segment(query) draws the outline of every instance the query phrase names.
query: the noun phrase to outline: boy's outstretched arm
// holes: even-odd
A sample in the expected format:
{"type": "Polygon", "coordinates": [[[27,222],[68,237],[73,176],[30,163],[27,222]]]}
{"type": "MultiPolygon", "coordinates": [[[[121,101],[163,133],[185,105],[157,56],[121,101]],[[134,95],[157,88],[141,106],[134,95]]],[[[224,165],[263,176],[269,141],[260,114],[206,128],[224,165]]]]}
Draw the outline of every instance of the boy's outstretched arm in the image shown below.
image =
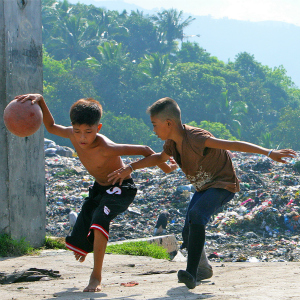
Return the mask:
{"type": "Polygon", "coordinates": [[[70,138],[69,137],[72,131],[72,127],[67,127],[55,124],[54,118],[53,117],[45,102],[45,101],[42,95],[38,94],[24,94],[26,95],[21,95],[14,97],[19,101],[23,102],[27,101],[31,101],[33,103],[31,104],[37,103],[41,108],[43,115],[43,122],[47,131],[50,133],[66,138],[70,138]]]}
{"type": "Polygon", "coordinates": [[[120,185],[122,184],[123,180],[135,170],[147,167],[152,167],[166,162],[166,161],[171,158],[164,151],[162,152],[153,154],[142,159],[132,163],[109,174],[108,177],[108,181],[112,181],[112,184],[115,184],[119,179],[120,181],[120,185]]]}
{"type": "Polygon", "coordinates": [[[160,164],[161,165],[156,165],[165,173],[169,173],[177,169],[177,167],[178,167],[176,162],[175,161],[172,157],[169,157],[169,164],[165,162],[160,164]]]}
{"type": "Polygon", "coordinates": [[[211,137],[205,141],[205,147],[212,148],[222,149],[227,150],[244,152],[260,154],[266,155],[275,161],[283,163],[288,163],[282,158],[286,157],[290,157],[292,158],[296,156],[297,156],[297,154],[294,150],[290,149],[284,149],[278,150],[268,149],[251,143],[240,141],[231,141],[219,139],[211,137]]]}
{"type": "MultiPolygon", "coordinates": [[[[155,154],[155,152],[148,146],[141,145],[123,144],[119,144],[111,142],[106,143],[106,149],[102,150],[102,155],[107,156],[121,156],[128,155],[126,156],[135,155],[141,155],[145,157],[155,154]]],[[[177,165],[173,158],[169,157],[164,161],[160,162],[156,164],[150,166],[155,166],[157,165],[162,171],[166,173],[170,173],[171,172],[177,168],[177,165]],[[169,159],[170,163],[168,164],[165,162],[169,159]]]]}

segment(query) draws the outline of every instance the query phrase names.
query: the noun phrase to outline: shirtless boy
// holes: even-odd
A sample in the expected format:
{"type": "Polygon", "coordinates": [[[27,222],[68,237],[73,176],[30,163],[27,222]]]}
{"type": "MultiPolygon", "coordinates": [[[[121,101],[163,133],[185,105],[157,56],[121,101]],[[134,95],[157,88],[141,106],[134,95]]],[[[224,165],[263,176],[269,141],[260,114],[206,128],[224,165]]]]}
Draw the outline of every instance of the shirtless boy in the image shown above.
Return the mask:
{"type": "MultiPolygon", "coordinates": [[[[38,103],[42,110],[43,114],[43,122],[48,132],[62,137],[70,139],[75,149],[80,160],[89,173],[95,178],[94,186],[89,190],[89,195],[86,199],[78,216],[76,223],[70,236],[66,237],[66,244],[67,248],[73,251],[76,259],[82,263],[88,253],[94,251],[94,264],[88,285],[83,292],[96,292],[101,291],[101,277],[103,261],[108,238],[109,238],[109,225],[111,220],[121,213],[125,211],[134,199],[137,190],[130,175],[126,176],[120,185],[112,185],[108,180],[108,174],[117,169],[125,167],[120,156],[123,155],[139,155],[148,156],[154,153],[152,149],[146,146],[139,145],[117,144],[112,141],[103,135],[98,133],[102,126],[100,122],[102,114],[102,108],[99,102],[93,99],[81,99],[74,103],[70,110],[70,117],[72,126],[68,127],[55,124],[54,119],[49,110],[42,95],[38,94],[29,94],[17,96],[18,101],[24,102],[30,100],[34,103],[38,103]]],[[[164,163],[159,166],[164,172],[170,172],[176,168],[175,164],[168,165],[164,163]]]]}
{"type": "Polygon", "coordinates": [[[122,181],[122,179],[127,177],[133,170],[157,165],[166,161],[172,156],[186,175],[187,179],[195,186],[196,190],[190,203],[187,212],[185,225],[183,229],[183,242],[187,246],[188,252],[187,265],[186,270],[179,270],[178,275],[178,279],[191,289],[195,288],[200,265],[199,263],[205,240],[205,226],[208,222],[212,214],[220,207],[232,199],[235,192],[239,192],[239,184],[231,159],[229,152],[226,150],[263,154],[278,162],[285,163],[284,157],[292,157],[296,156],[296,152],[290,149],[277,150],[267,149],[250,143],[239,141],[229,141],[215,138],[211,133],[205,130],[182,124],[180,108],[174,100],[170,98],[162,98],[149,107],[148,109],[155,134],[165,142],[162,152],[147,157],[133,163],[129,166],[123,167],[109,175],[112,182],[122,181]]]}

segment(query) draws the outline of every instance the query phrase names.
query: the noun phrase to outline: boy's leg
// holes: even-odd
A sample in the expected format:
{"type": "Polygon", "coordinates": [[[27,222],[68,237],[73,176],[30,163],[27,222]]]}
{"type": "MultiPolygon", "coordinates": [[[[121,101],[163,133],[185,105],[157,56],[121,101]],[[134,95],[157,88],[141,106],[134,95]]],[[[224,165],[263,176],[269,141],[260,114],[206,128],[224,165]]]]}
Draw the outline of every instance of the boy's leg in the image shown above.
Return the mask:
{"type": "Polygon", "coordinates": [[[183,243],[182,244],[180,248],[180,249],[184,249],[187,248],[188,244],[189,228],[189,212],[192,208],[200,194],[199,192],[195,192],[189,204],[186,215],[185,222],[182,232],[183,243]]]}
{"type": "Polygon", "coordinates": [[[104,257],[107,244],[107,238],[103,233],[98,230],[94,230],[94,265],[93,269],[88,286],[82,291],[87,292],[97,292],[101,291],[101,276],[104,257]]]}
{"type": "Polygon", "coordinates": [[[233,198],[234,195],[235,194],[223,189],[218,189],[212,188],[193,196],[197,196],[197,199],[193,199],[193,205],[189,212],[188,218],[190,223],[189,227],[188,250],[188,254],[187,267],[186,271],[182,270],[178,271],[178,277],[179,281],[184,282],[188,288],[193,289],[196,285],[196,278],[197,270],[204,245],[205,241],[205,226],[209,220],[212,214],[221,206],[229,201],[233,198]]]}
{"type": "Polygon", "coordinates": [[[88,253],[93,251],[93,244],[87,241],[87,236],[90,229],[90,225],[93,213],[97,207],[97,203],[93,199],[92,192],[91,188],[89,192],[89,197],[86,198],[82,207],[81,211],[78,216],[75,224],[72,231],[71,235],[66,237],[66,245],[68,249],[74,252],[75,258],[80,262],[84,262],[85,258],[88,253]]]}
{"type": "Polygon", "coordinates": [[[201,255],[200,260],[197,271],[196,280],[199,281],[211,278],[213,275],[213,270],[211,265],[210,265],[206,255],[204,247],[203,248],[201,255]]]}
{"type": "Polygon", "coordinates": [[[113,187],[105,187],[106,191],[102,194],[100,203],[96,210],[94,211],[91,223],[90,231],[88,235],[88,240],[93,243],[94,255],[94,266],[88,286],[84,290],[84,292],[96,292],[101,290],[101,275],[104,256],[108,238],[109,238],[109,224],[117,215],[125,211],[133,201],[137,191],[132,180],[126,180],[121,187],[117,186],[117,189],[113,187]],[[116,190],[118,193],[112,193],[116,190]]]}
{"type": "MultiPolygon", "coordinates": [[[[203,246],[203,248],[199,264],[197,271],[197,281],[200,281],[206,279],[211,278],[213,274],[212,266],[210,265],[206,256],[205,250],[203,246]]],[[[191,210],[196,201],[197,203],[197,198],[202,194],[198,192],[196,192],[190,202],[189,205],[186,216],[185,223],[182,233],[183,242],[180,248],[182,249],[187,248],[188,244],[189,234],[189,214],[190,208],[191,210]]]]}
{"type": "Polygon", "coordinates": [[[178,271],[178,278],[181,282],[185,283],[188,288],[191,289],[195,288],[196,284],[196,278],[197,270],[204,245],[205,239],[205,225],[194,224],[190,224],[189,229],[189,242],[187,247],[188,251],[187,266],[186,271],[182,270],[178,271]]]}
{"type": "MultiPolygon", "coordinates": [[[[199,281],[200,281],[211,278],[213,275],[213,269],[208,260],[206,255],[205,248],[204,246],[201,255],[199,264],[197,270],[196,280],[199,281]]],[[[181,281],[177,281],[180,283],[181,283],[181,281]]]]}

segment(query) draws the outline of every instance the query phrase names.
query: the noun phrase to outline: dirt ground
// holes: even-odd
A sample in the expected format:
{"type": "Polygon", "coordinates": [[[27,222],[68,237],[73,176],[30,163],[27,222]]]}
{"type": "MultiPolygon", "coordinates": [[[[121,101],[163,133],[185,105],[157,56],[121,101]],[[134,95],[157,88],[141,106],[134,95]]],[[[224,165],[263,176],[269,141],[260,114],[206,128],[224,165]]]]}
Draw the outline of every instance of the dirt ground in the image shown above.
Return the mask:
{"type": "Polygon", "coordinates": [[[61,278],[47,281],[26,282],[0,285],[0,300],[16,299],[20,300],[47,299],[75,300],[118,299],[126,300],[145,299],[153,300],[158,299],[169,300],[186,299],[190,300],[203,299],[221,300],[234,299],[271,299],[275,300],[300,299],[300,262],[252,263],[212,263],[215,275],[209,280],[202,281],[195,289],[189,290],[182,284],[177,282],[177,270],[185,268],[185,262],[160,260],[147,257],[126,256],[109,254],[105,256],[102,286],[102,291],[98,293],[82,293],[83,288],[87,285],[93,262],[93,256],[89,254],[85,262],[81,263],[76,262],[73,255],[70,251],[53,251],[47,250],[36,256],[25,256],[14,258],[0,258],[0,272],[11,273],[15,271],[26,270],[33,267],[59,271],[61,278]],[[120,284],[135,281],[139,284],[132,287],[125,287],[120,284]]]}

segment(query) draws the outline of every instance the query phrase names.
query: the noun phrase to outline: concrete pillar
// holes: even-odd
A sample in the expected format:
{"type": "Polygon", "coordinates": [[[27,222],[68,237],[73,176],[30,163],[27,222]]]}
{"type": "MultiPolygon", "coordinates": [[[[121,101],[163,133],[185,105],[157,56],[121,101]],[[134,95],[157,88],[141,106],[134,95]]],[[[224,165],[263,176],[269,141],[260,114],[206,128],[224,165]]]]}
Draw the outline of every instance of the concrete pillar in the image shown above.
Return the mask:
{"type": "Polygon", "coordinates": [[[16,95],[28,93],[42,93],[43,83],[42,78],[42,34],[41,11],[41,0],[0,0],[0,146],[0,233],[6,233],[18,240],[23,237],[33,246],[40,246],[45,238],[45,230],[46,208],[44,159],[43,142],[43,128],[39,129],[34,135],[23,138],[15,136],[6,130],[3,119],[3,112],[5,107],[16,95]]]}

